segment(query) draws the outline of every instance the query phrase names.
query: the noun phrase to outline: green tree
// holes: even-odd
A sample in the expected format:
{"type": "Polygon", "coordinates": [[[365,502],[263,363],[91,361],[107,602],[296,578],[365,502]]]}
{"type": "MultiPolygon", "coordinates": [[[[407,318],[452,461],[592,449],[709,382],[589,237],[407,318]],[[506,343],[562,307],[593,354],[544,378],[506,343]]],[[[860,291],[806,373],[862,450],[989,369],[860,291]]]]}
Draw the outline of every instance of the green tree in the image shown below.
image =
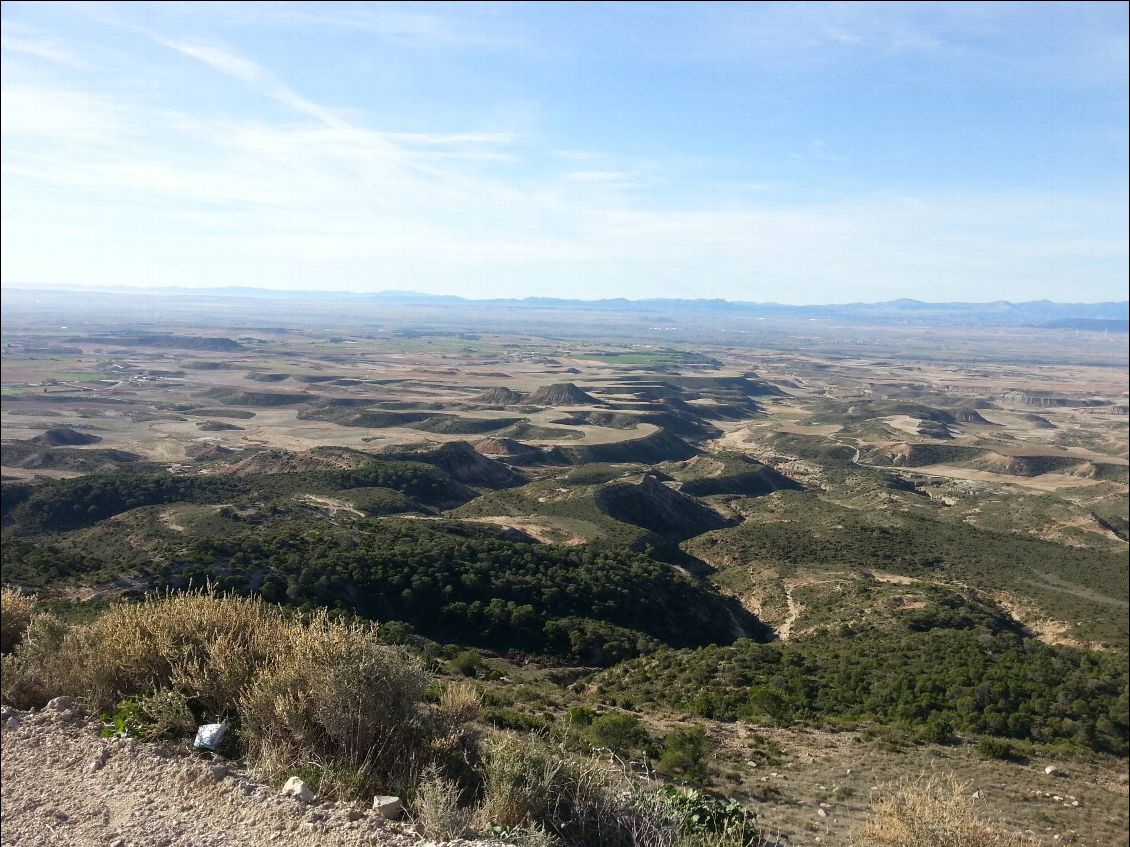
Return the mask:
{"type": "Polygon", "coordinates": [[[673,729],[665,738],[663,748],[657,768],[659,774],[668,778],[695,784],[701,784],[707,780],[706,758],[714,746],[701,727],[673,729]]]}

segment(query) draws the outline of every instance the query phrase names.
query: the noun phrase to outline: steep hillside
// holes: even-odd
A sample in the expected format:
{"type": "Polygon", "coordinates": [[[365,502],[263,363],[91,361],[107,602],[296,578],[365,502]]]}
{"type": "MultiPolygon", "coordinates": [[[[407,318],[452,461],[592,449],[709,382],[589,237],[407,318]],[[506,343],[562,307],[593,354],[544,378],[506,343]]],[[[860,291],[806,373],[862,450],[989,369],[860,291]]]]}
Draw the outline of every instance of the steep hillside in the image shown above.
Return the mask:
{"type": "Polygon", "coordinates": [[[488,389],[470,398],[469,402],[482,405],[497,406],[503,406],[514,405],[525,401],[526,395],[506,387],[501,386],[488,389]]]}
{"type": "Polygon", "coordinates": [[[465,484],[490,488],[503,488],[522,484],[525,480],[523,476],[506,465],[480,453],[469,442],[453,441],[431,450],[417,451],[404,451],[393,447],[383,452],[386,457],[403,461],[422,462],[433,465],[442,470],[453,479],[465,484]]]}
{"type": "Polygon", "coordinates": [[[645,474],[641,482],[632,484],[616,484],[605,487],[596,495],[596,502],[601,510],[616,520],[640,526],[662,537],[687,538],[727,525],[728,521],[716,512],[698,501],[667,486],[652,474],[645,474]]]}
{"type": "Polygon", "coordinates": [[[688,463],[689,467],[676,475],[681,481],[681,490],[693,496],[733,495],[758,496],[780,490],[798,490],[803,486],[774,469],[741,454],[724,454],[719,456],[702,458],[688,463]]]}
{"type": "Polygon", "coordinates": [[[102,438],[96,435],[77,431],[67,427],[54,427],[48,429],[40,435],[29,439],[30,443],[50,447],[84,446],[100,442],[102,438]]]}
{"type": "Polygon", "coordinates": [[[526,405],[539,406],[562,406],[601,405],[600,401],[572,383],[555,383],[541,388],[525,397],[523,401],[526,405]]]}

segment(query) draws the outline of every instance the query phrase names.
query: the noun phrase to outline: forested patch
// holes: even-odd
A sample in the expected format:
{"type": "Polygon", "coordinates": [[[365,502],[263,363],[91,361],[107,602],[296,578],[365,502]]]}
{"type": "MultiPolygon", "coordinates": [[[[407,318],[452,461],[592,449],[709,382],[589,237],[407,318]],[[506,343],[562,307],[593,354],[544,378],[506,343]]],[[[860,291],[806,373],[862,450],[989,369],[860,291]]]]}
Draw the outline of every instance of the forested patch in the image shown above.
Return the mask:
{"type": "Polygon", "coordinates": [[[470,499],[474,493],[431,465],[414,462],[374,462],[360,468],[235,476],[180,476],[167,473],[145,474],[88,474],[77,478],[51,481],[37,486],[14,507],[4,509],[16,530],[39,531],[61,531],[79,528],[141,506],[179,502],[202,503],[221,503],[245,497],[260,498],[294,493],[325,492],[374,487],[392,489],[422,502],[449,505],[470,499]]]}
{"type": "Polygon", "coordinates": [[[975,733],[1047,743],[1061,742],[1120,755],[1127,755],[1127,670],[1124,655],[1087,652],[1045,645],[1014,633],[937,629],[926,632],[867,634],[847,638],[829,634],[791,643],[757,644],[744,640],[727,647],[711,646],[689,651],[664,650],[604,672],[598,679],[600,696],[682,710],[721,720],[771,719],[781,723],[896,724],[925,731],[927,740],[943,740],[953,733],[975,733]]]}

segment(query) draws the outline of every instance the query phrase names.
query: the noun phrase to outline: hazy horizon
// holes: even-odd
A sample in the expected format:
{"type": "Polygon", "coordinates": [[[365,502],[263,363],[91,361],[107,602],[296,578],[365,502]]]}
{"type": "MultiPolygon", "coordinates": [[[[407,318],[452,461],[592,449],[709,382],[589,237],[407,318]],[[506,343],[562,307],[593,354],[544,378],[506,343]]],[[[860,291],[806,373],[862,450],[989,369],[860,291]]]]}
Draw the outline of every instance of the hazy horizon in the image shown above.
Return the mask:
{"type": "Polygon", "coordinates": [[[791,308],[865,306],[877,306],[903,302],[932,306],[960,305],[969,306],[1006,304],[1016,306],[1044,303],[1060,306],[1130,305],[1129,299],[1089,300],[1056,300],[1045,298],[1026,300],[925,300],[908,297],[897,297],[881,301],[856,299],[833,302],[793,302],[770,300],[743,300],[735,298],[683,297],[554,297],[534,294],[509,296],[486,297],[448,292],[426,292],[407,289],[358,290],[340,289],[284,289],[255,286],[217,286],[213,287],[96,285],[66,284],[28,284],[3,282],[0,286],[2,290],[29,292],[50,292],[173,295],[192,296],[237,296],[246,292],[297,297],[308,294],[331,299],[335,295],[354,298],[362,297],[458,299],[472,303],[498,301],[557,300],[562,302],[595,303],[621,301],[631,303],[645,303],[651,301],[698,302],[702,303],[721,302],[731,305],[760,306],[778,306],[791,308]]]}
{"type": "Polygon", "coordinates": [[[3,4],[2,283],[9,287],[247,288],[360,293],[396,290],[479,299],[547,297],[582,300],[676,298],[810,305],[914,299],[926,302],[1122,302],[1129,270],[1127,239],[1127,7],[1123,4],[412,4],[3,4]]]}

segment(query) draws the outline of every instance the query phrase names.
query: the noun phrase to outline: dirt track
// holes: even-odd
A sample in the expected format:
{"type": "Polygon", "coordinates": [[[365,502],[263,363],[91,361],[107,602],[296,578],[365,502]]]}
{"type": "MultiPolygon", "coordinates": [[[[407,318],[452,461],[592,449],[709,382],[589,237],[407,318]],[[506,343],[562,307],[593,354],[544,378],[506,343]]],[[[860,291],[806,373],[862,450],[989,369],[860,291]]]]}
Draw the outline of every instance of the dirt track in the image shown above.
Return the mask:
{"type": "MultiPolygon", "coordinates": [[[[199,847],[203,845],[327,847],[425,847],[407,826],[384,821],[375,812],[359,807],[300,803],[234,769],[217,757],[129,739],[111,740],[99,738],[100,724],[72,710],[49,707],[39,712],[23,713],[4,707],[2,715],[2,847],[199,847]]],[[[490,847],[490,842],[474,841],[475,847],[490,847]]],[[[449,845],[472,844],[461,840],[449,845]]]]}

